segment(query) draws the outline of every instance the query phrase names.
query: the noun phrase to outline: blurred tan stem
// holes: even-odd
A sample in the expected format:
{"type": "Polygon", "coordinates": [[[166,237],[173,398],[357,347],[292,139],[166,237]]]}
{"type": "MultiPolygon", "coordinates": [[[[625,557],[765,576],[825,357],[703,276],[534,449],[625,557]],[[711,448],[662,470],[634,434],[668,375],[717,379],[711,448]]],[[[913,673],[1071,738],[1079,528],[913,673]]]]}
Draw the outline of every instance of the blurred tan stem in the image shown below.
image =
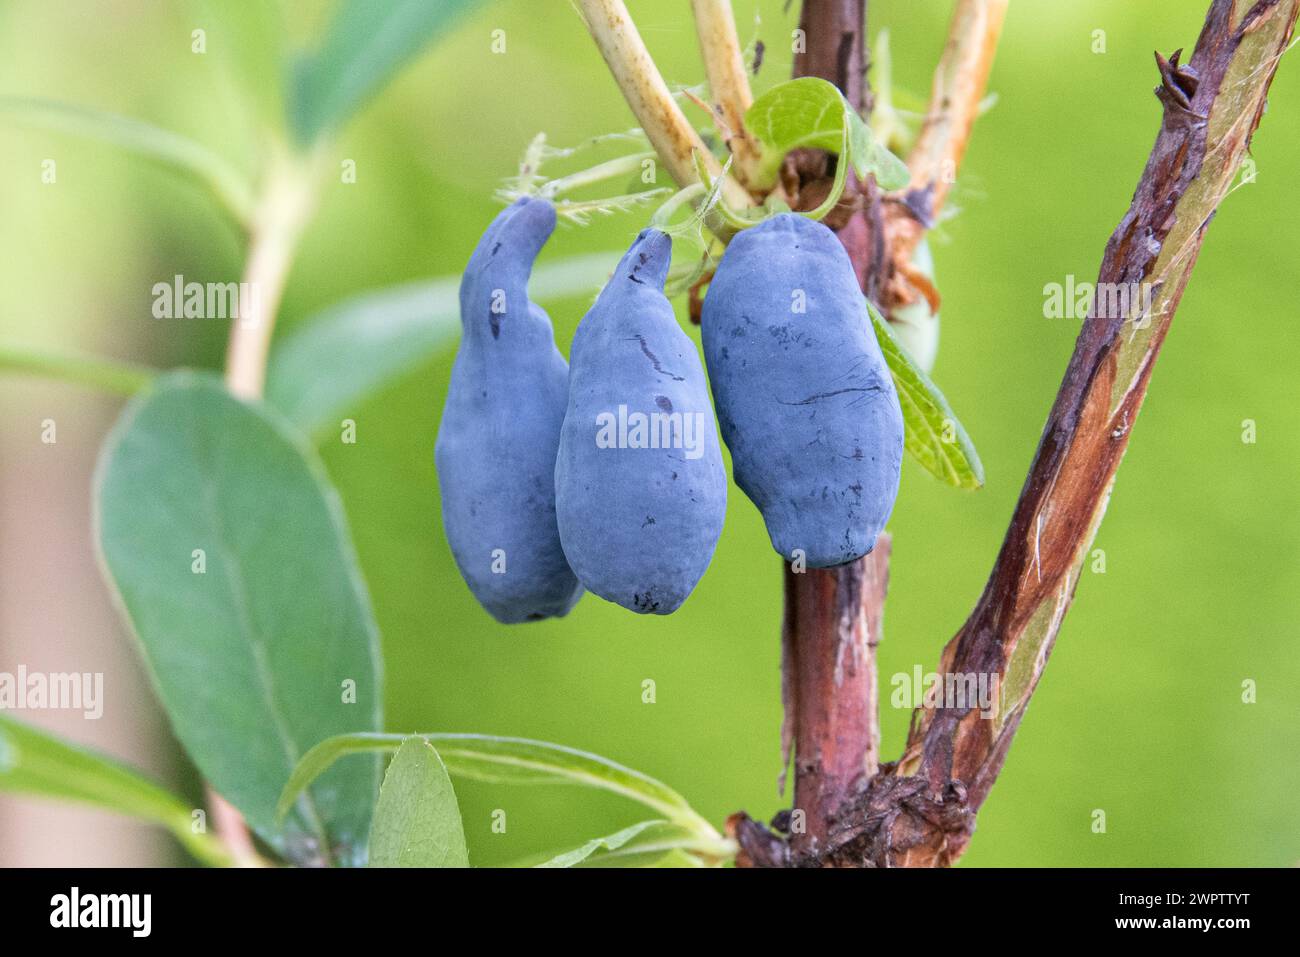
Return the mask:
{"type": "MultiPolygon", "coordinates": [[[[647,49],[622,0],[576,0],[588,29],[632,111],[675,182],[683,188],[697,181],[692,153],[702,156],[709,173],[716,178],[723,170],[678,106],[647,49]]],[[[722,197],[733,208],[744,208],[753,202],[742,185],[729,175],[724,180],[722,197]]]]}
{"type": "Polygon", "coordinates": [[[747,184],[753,182],[759,159],[758,146],[745,129],[744,116],[753,101],[730,0],[691,0],[701,52],[712,96],[729,149],[735,158],[733,168],[741,182],[747,184]]]}
{"type": "Polygon", "coordinates": [[[302,230],[314,211],[316,177],[309,161],[278,154],[270,166],[265,185],[254,212],[249,252],[241,282],[239,317],[232,320],[226,363],[225,379],[230,392],[243,399],[257,399],[262,395],[270,343],[277,314],[302,230]]]}

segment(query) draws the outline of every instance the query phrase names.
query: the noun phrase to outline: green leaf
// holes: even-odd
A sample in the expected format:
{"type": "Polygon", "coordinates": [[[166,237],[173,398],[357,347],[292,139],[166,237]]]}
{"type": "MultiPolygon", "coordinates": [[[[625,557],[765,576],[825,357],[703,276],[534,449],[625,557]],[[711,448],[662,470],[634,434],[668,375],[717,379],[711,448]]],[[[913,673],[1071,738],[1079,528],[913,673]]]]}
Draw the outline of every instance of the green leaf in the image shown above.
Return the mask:
{"type": "Polygon", "coordinates": [[[304,751],[330,734],[378,728],[381,714],[380,661],[376,627],[337,497],[316,457],[289,428],[265,409],[236,400],[212,377],[180,373],[167,376],[128,405],[104,446],[95,477],[95,522],[104,568],[140,641],[151,677],[178,738],[203,774],[274,848],[294,862],[360,862],[363,857],[378,780],[378,761],[355,761],[332,769],[300,800],[292,816],[280,825],[275,812],[278,794],[304,751]]]}
{"type": "Polygon", "coordinates": [[[778,84],[757,98],[745,114],[745,126],[759,141],[763,148],[757,184],[760,188],[774,184],[782,159],[792,150],[802,148],[822,149],[834,153],[841,153],[846,125],[849,133],[849,161],[860,179],[874,171],[881,187],[887,190],[899,188],[907,182],[905,165],[875,138],[867,125],[833,84],[818,77],[802,77],[778,84]]]}
{"type": "Polygon", "coordinates": [[[409,737],[401,744],[387,770],[376,807],[370,840],[370,867],[468,867],[469,863],[461,817],[455,793],[446,769],[436,750],[428,741],[418,737],[409,737]]]}
{"type": "Polygon", "coordinates": [[[181,135],[132,118],[66,103],[42,99],[0,96],[0,113],[25,126],[91,138],[128,150],[191,178],[208,189],[237,223],[246,229],[251,222],[253,205],[252,190],[245,177],[221,157],[200,144],[181,135]]]}
{"type": "Polygon", "coordinates": [[[905,423],[905,448],[932,474],[957,488],[979,489],[984,483],[983,468],[973,444],[940,390],[906,353],[888,323],[868,301],[867,306],[881,348],[895,384],[905,423]]]}
{"type": "Polygon", "coordinates": [[[71,354],[57,354],[0,342],[0,371],[30,374],[87,386],[118,394],[133,395],[150,384],[157,373],[154,369],[138,365],[71,354]]]}
{"type": "MultiPolygon", "coordinates": [[[[275,344],[269,363],[267,400],[306,433],[319,437],[324,431],[337,427],[341,417],[356,414],[359,403],[394,379],[428,362],[438,351],[453,342],[459,331],[459,276],[449,276],[364,294],[330,307],[275,344]]],[[[540,265],[533,271],[529,295],[539,300],[567,297],[599,290],[622,254],[611,252],[582,255],[540,265]]]]}
{"type": "Polygon", "coordinates": [[[198,860],[211,865],[227,865],[231,862],[220,846],[207,834],[192,831],[192,809],[179,799],[129,768],[91,750],[71,745],[32,727],[0,715],[0,790],[88,804],[158,824],[170,831],[198,860]]]}
{"type": "MultiPolygon", "coordinates": [[[[721,840],[712,826],[692,809],[682,796],[660,781],[596,755],[559,745],[527,739],[471,734],[425,734],[418,736],[434,745],[452,775],[489,783],[524,784],[572,784],[614,792],[653,809],[672,822],[684,826],[695,834],[721,840]]],[[[408,736],[393,734],[348,734],[325,740],[305,754],[285,786],[278,808],[284,812],[303,789],[346,754],[395,751],[408,736]]]]}
{"type": "Polygon", "coordinates": [[[869,152],[866,164],[874,173],[879,187],[885,191],[894,191],[902,189],[910,183],[911,175],[906,163],[886,147],[880,140],[873,138],[869,148],[869,152]]]}
{"type": "Polygon", "coordinates": [[[651,820],[638,823],[610,835],[590,840],[578,848],[556,856],[536,866],[540,868],[567,868],[579,866],[624,867],[700,866],[706,863],[698,854],[717,854],[728,859],[734,855],[734,849],[714,842],[702,842],[699,836],[687,828],[662,820],[651,820]]]}
{"type": "Polygon", "coordinates": [[[279,2],[230,2],[226,0],[198,0],[193,5],[207,36],[207,49],[220,60],[220,82],[234,82],[241,96],[237,109],[260,134],[267,128],[280,128],[284,115],[284,77],[288,28],[283,4],[279,2]]]}
{"type": "Polygon", "coordinates": [[[298,64],[289,98],[289,122],[299,143],[304,146],[340,126],[426,46],[444,34],[464,12],[473,6],[472,0],[342,0],[320,49],[298,64]]]}

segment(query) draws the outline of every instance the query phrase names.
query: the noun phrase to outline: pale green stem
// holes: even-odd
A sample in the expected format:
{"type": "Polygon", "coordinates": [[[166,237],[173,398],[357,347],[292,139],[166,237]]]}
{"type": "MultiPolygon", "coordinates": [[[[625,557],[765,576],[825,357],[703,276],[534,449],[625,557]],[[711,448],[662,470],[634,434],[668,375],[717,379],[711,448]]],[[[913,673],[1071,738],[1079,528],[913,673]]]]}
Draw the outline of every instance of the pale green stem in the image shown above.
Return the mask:
{"type": "Polygon", "coordinates": [[[16,345],[0,344],[0,370],[31,374],[129,396],[148,386],[157,374],[157,370],[129,363],[74,355],[48,353],[16,345]]]}
{"type": "Polygon", "coordinates": [[[572,192],[578,189],[621,176],[634,175],[642,170],[644,161],[655,157],[655,152],[643,152],[615,158],[586,169],[547,182],[539,191],[539,195],[548,198],[552,198],[572,192]]]}

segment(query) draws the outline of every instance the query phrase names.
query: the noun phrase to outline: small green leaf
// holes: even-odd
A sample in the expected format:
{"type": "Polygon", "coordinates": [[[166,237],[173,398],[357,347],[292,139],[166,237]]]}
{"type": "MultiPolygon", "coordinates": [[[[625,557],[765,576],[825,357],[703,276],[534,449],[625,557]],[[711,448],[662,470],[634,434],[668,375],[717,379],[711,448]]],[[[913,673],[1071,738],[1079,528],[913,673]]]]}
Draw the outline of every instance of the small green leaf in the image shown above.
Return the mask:
{"type": "Polygon", "coordinates": [[[118,394],[133,395],[150,384],[157,374],[156,370],[133,364],[72,354],[58,354],[0,342],[0,371],[34,375],[86,386],[118,394]]]}
{"type": "MultiPolygon", "coordinates": [[[[418,736],[434,745],[452,775],[489,783],[528,784],[572,784],[614,792],[651,808],[696,834],[721,840],[711,825],[692,809],[682,796],[660,781],[599,756],[560,745],[527,739],[470,734],[425,734],[418,736]]],[[[338,759],[348,754],[395,751],[408,737],[394,734],[346,734],[322,741],[305,754],[285,785],[278,807],[281,814],[292,806],[295,797],[338,759]]]]}
{"type": "Polygon", "coordinates": [[[536,866],[540,868],[567,868],[579,866],[628,867],[685,866],[694,867],[729,859],[734,856],[735,848],[730,842],[702,841],[699,835],[686,828],[668,821],[652,820],[632,825],[611,835],[590,840],[578,848],[556,856],[536,866]],[[711,856],[713,860],[707,860],[702,855],[711,856]]]}
{"type": "Polygon", "coordinates": [[[379,727],[381,700],[378,634],[339,502],[317,458],[281,420],[260,406],[237,401],[213,377],[181,373],[167,376],[128,405],[102,451],[95,478],[95,524],[103,567],[138,638],[155,686],[177,736],[204,776],[278,852],[298,863],[362,861],[378,782],[378,760],[351,761],[322,776],[282,826],[275,815],[277,796],[304,751],[323,737],[379,727]]]}
{"type": "Polygon", "coordinates": [[[878,139],[873,139],[866,165],[874,172],[879,187],[885,191],[894,191],[902,189],[909,184],[911,176],[906,163],[892,152],[878,139]]]}
{"type": "Polygon", "coordinates": [[[51,100],[3,96],[0,100],[0,115],[5,115],[26,126],[95,139],[125,149],[191,178],[208,189],[237,223],[246,229],[251,222],[253,205],[252,191],[247,179],[221,157],[200,144],[181,135],[129,117],[51,100]]]}
{"type": "Polygon", "coordinates": [[[942,393],[924,372],[908,357],[888,323],[868,301],[867,306],[881,348],[895,384],[905,423],[905,448],[932,474],[955,487],[973,489],[981,487],[984,481],[983,468],[973,444],[942,393]]]}
{"type": "Polygon", "coordinates": [[[849,161],[860,179],[873,171],[883,189],[896,189],[905,184],[906,166],[882,144],[878,143],[867,125],[833,84],[818,77],[801,77],[777,85],[757,98],[745,114],[745,126],[760,142],[763,148],[756,186],[761,188],[775,184],[782,159],[793,149],[811,148],[841,153],[846,125],[849,133],[849,161]]]}
{"type": "Polygon", "coordinates": [[[444,34],[464,12],[474,6],[472,0],[342,0],[320,49],[297,64],[289,99],[290,125],[299,143],[304,146],[340,126],[426,46],[444,34]]]}
{"type": "Polygon", "coordinates": [[[798,148],[816,148],[838,153],[847,114],[852,113],[839,90],[826,80],[814,77],[803,77],[778,84],[758,97],[746,112],[744,120],[747,130],[759,139],[764,147],[764,167],[772,176],[786,153],[798,148]]]}
{"type": "MultiPolygon", "coordinates": [[[[441,349],[453,342],[459,331],[459,276],[448,276],[363,294],[330,307],[275,344],[270,359],[266,398],[305,433],[319,437],[325,430],[337,427],[341,416],[355,415],[361,402],[391,381],[429,361],[441,349]]],[[[581,255],[537,266],[530,281],[530,295],[539,300],[563,298],[600,290],[622,253],[612,252],[581,255]]]]}
{"type": "Polygon", "coordinates": [[[387,769],[376,808],[370,836],[370,867],[468,867],[469,863],[461,817],[455,793],[446,769],[436,750],[428,741],[418,737],[409,737],[401,744],[387,769]]]}
{"type": "Polygon", "coordinates": [[[129,768],[91,750],[71,745],[32,727],[0,715],[0,790],[88,804],[158,824],[170,831],[198,860],[211,865],[227,865],[231,862],[220,846],[206,833],[193,831],[193,810],[179,799],[129,768]]]}
{"type": "Polygon", "coordinates": [[[651,820],[637,823],[608,836],[593,839],[575,849],[558,855],[536,866],[540,868],[568,868],[580,865],[599,852],[609,852],[619,850],[633,841],[649,829],[668,828],[680,834],[681,830],[668,822],[660,820],[651,820]]]}

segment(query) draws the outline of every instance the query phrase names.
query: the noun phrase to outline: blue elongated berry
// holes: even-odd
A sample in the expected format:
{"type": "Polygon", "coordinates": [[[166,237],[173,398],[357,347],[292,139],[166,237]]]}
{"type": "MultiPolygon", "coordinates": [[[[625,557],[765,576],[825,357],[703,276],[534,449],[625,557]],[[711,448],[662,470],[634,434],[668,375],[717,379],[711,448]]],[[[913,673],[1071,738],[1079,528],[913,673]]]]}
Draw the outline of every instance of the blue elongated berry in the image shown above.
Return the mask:
{"type": "Polygon", "coordinates": [[[506,624],[566,615],[583,591],[565,559],[555,522],[554,470],[567,393],[568,368],[556,345],[547,313],[527,299],[527,285],[533,262],[556,225],[555,209],[545,200],[524,197],[500,213],[488,228],[471,257],[460,284],[461,338],[435,448],[445,532],[458,568],[476,598],[493,617],[506,624]]]}
{"type": "Polygon", "coordinates": [[[638,613],[668,614],[680,607],[707,569],[722,528],[726,502],[726,476],[702,367],[695,346],[678,324],[663,291],[671,254],[671,238],[652,228],[640,233],[592,308],[581,321],[572,346],[569,397],[555,472],[557,515],[565,555],[586,589],[638,613]]]}
{"type": "Polygon", "coordinates": [[[781,214],[733,238],[709,287],[702,311],[702,335],[707,366],[723,438],[732,454],[735,480],[763,515],[773,547],[788,561],[803,559],[808,567],[832,567],[868,554],[889,517],[897,495],[903,446],[903,420],[892,379],[877,343],[850,260],[835,235],[822,225],[797,214],[781,214]]]}

